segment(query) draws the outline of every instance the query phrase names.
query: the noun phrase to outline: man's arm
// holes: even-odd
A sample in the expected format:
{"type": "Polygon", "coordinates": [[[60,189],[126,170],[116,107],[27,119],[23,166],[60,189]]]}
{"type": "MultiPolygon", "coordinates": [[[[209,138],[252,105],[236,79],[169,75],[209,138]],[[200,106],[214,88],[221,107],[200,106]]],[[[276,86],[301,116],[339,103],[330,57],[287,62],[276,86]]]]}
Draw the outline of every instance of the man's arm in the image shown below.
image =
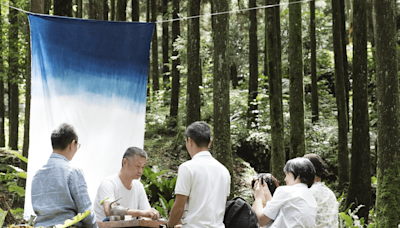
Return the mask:
{"type": "Polygon", "coordinates": [[[77,207],[77,213],[83,213],[88,210],[92,212],[86,217],[82,220],[82,223],[87,226],[91,228],[91,227],[98,228],[97,224],[96,219],[92,206],[92,204],[90,198],[88,194],[86,181],[82,172],[78,169],[74,170],[69,178],[68,185],[70,189],[72,198],[73,198],[77,207]]]}
{"type": "MultiPolygon", "coordinates": [[[[159,213],[156,209],[152,208],[144,210],[130,209],[127,211],[127,215],[131,215],[133,217],[146,217],[150,218],[154,220],[159,218],[159,213]]],[[[106,215],[106,216],[110,216],[109,205],[112,202],[104,202],[103,204],[103,208],[106,215]]],[[[112,206],[113,208],[113,205],[112,206]]]]}
{"type": "Polygon", "coordinates": [[[169,220],[167,222],[167,226],[169,227],[173,227],[181,220],[184,210],[185,204],[187,200],[188,196],[177,194],[175,200],[173,207],[172,207],[169,220]]]}
{"type": "Polygon", "coordinates": [[[263,199],[266,199],[266,201],[270,201],[272,199],[271,194],[268,188],[265,183],[262,185],[257,181],[255,182],[254,197],[255,199],[252,207],[254,211],[255,211],[259,221],[260,226],[264,226],[272,222],[272,219],[268,217],[262,212],[263,208],[263,199]]]}

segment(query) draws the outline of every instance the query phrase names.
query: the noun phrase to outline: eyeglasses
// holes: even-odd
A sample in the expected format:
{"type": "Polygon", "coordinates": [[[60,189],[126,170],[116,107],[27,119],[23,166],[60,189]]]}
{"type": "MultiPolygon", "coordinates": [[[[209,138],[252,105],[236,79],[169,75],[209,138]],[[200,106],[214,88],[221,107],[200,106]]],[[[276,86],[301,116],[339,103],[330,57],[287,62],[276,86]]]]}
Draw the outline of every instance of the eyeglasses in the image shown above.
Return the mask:
{"type": "Polygon", "coordinates": [[[81,145],[81,144],[76,141],[75,141],[77,145],[77,149],[79,149],[81,145]]]}

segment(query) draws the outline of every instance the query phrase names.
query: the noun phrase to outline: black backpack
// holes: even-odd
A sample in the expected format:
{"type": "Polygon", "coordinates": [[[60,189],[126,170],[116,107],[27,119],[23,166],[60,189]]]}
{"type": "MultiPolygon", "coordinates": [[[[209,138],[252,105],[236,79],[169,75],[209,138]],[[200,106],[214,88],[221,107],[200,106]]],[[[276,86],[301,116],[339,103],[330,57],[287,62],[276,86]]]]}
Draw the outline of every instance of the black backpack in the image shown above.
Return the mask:
{"type": "Polygon", "coordinates": [[[226,203],[226,209],[223,222],[224,222],[225,226],[225,228],[259,228],[258,219],[256,214],[249,203],[244,199],[240,197],[236,197],[226,203]]]}

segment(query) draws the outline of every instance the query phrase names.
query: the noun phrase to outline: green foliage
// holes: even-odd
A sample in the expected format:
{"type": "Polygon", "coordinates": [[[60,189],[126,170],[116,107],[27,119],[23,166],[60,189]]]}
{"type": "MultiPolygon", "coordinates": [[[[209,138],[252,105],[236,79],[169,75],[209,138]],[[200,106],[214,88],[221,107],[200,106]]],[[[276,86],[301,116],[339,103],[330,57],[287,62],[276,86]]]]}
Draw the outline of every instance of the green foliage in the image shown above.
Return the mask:
{"type": "Polygon", "coordinates": [[[165,218],[168,218],[168,216],[171,210],[174,203],[174,199],[170,199],[168,202],[161,194],[158,193],[159,197],[159,202],[156,202],[155,207],[160,213],[160,217],[161,216],[165,218]]]}
{"type": "Polygon", "coordinates": [[[3,211],[0,207],[0,227],[2,227],[5,220],[6,214],[7,216],[7,211],[3,211]]]}
{"type": "MultiPolygon", "coordinates": [[[[162,199],[169,203],[174,196],[174,192],[177,176],[170,178],[166,178],[161,176],[169,170],[164,170],[157,172],[146,166],[143,171],[143,174],[141,180],[143,184],[147,194],[150,196],[150,200],[151,204],[155,204],[160,200],[160,196],[162,196],[162,199]]],[[[158,167],[152,167],[156,170],[158,167]]]]}
{"type": "Polygon", "coordinates": [[[11,182],[9,185],[8,191],[9,190],[10,192],[14,192],[17,193],[20,197],[24,197],[25,195],[25,189],[22,187],[18,186],[16,182],[11,182]]]}
{"type": "Polygon", "coordinates": [[[81,221],[91,213],[91,212],[92,211],[88,210],[83,213],[79,213],[74,217],[65,221],[64,224],[60,224],[55,226],[57,228],[66,228],[75,224],[81,221]]]}

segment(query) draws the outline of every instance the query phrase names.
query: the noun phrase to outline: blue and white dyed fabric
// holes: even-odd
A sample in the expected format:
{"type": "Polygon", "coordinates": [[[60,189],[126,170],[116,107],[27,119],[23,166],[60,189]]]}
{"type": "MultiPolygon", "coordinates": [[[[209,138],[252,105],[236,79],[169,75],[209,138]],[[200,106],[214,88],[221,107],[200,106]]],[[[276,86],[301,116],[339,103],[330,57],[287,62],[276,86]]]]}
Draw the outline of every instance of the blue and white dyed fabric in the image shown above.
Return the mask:
{"type": "Polygon", "coordinates": [[[32,68],[32,87],[28,176],[25,202],[25,218],[34,213],[31,206],[31,180],[36,171],[46,163],[52,152],[50,136],[52,131],[64,122],[70,123],[76,128],[81,146],[71,163],[81,168],[85,173],[90,197],[93,201],[99,184],[103,178],[119,171],[123,154],[128,147],[135,146],[143,148],[145,120],[146,94],[149,52],[150,45],[155,23],[124,22],[116,22],[89,20],[41,15],[29,15],[31,34],[32,68]]]}

